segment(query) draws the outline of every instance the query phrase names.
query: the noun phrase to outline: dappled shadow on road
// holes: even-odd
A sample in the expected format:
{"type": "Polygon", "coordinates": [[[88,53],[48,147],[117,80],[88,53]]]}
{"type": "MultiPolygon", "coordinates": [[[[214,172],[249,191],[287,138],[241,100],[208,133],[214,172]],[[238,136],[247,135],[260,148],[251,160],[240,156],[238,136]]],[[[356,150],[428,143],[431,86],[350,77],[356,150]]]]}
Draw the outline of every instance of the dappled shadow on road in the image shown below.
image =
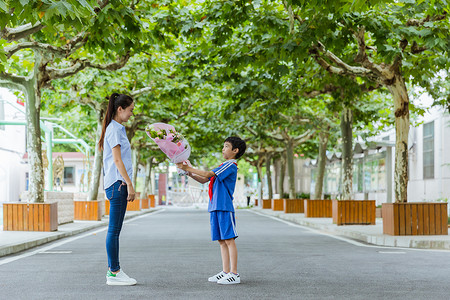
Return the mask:
{"type": "Polygon", "coordinates": [[[259,298],[266,299],[311,299],[334,298],[341,299],[404,298],[447,298],[446,265],[449,260],[449,253],[426,252],[405,250],[399,254],[383,253],[376,248],[361,247],[257,215],[247,210],[236,210],[236,220],[239,237],[236,241],[239,253],[239,271],[242,283],[238,285],[224,286],[208,282],[207,278],[221,270],[220,251],[217,242],[211,242],[209,228],[209,215],[205,209],[170,208],[158,213],[150,214],[126,221],[120,240],[120,262],[125,272],[138,280],[138,285],[133,287],[110,287],[105,284],[106,263],[105,242],[105,231],[101,231],[56,247],[53,253],[34,255],[0,266],[0,272],[7,275],[2,281],[0,289],[5,299],[27,298],[70,299],[123,299],[217,299],[228,298],[251,299],[259,298]],[[16,288],[18,281],[22,283],[20,291],[16,288]]]}

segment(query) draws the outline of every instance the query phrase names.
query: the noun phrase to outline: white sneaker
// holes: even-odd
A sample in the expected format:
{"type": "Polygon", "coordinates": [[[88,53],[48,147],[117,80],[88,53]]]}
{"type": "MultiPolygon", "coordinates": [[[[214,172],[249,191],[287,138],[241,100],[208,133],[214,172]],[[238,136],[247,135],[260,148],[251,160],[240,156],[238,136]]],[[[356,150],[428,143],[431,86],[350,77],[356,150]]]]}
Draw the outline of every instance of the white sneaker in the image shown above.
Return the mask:
{"type": "Polygon", "coordinates": [[[223,271],[221,271],[221,272],[211,277],[209,277],[208,281],[211,282],[219,282],[217,281],[223,278],[228,274],[223,271]]]}
{"type": "Polygon", "coordinates": [[[231,272],[226,275],[226,276],[216,282],[219,284],[239,284],[240,282],[240,276],[239,274],[235,274],[231,272]]]}
{"type": "Polygon", "coordinates": [[[113,274],[109,269],[106,276],[107,281],[106,282],[107,285],[123,285],[121,286],[130,285],[134,285],[138,282],[134,279],[129,277],[126,273],[121,270],[116,274],[113,274]]]}

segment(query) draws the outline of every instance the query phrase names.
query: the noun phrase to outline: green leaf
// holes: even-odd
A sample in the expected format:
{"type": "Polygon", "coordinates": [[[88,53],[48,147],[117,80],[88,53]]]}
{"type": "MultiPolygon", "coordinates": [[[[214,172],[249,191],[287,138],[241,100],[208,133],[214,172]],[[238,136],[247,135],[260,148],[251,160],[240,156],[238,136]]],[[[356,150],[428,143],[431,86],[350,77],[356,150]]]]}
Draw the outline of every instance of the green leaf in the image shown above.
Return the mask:
{"type": "Polygon", "coordinates": [[[94,11],[91,5],[85,0],[78,0],[78,1],[83,7],[87,8],[92,12],[94,11]]]}
{"type": "Polygon", "coordinates": [[[8,10],[6,3],[2,0],[0,0],[0,9],[4,11],[5,12],[9,11],[8,10]]]}

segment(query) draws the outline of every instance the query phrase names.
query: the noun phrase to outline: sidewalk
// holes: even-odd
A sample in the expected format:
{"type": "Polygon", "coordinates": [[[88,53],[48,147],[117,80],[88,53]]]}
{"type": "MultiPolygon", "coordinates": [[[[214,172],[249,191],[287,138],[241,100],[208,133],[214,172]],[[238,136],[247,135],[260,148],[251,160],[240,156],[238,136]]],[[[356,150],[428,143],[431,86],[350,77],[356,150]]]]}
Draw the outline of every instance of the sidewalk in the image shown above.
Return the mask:
{"type": "MultiPolygon", "coordinates": [[[[43,244],[74,235],[94,229],[99,227],[108,225],[108,216],[104,216],[101,221],[76,221],[58,226],[58,230],[51,232],[41,232],[19,231],[3,231],[3,227],[0,228],[0,257],[12,254],[38,246],[43,244]]],[[[127,211],[124,219],[128,219],[160,210],[160,208],[147,209],[139,211],[127,211]]]]}
{"type": "Polygon", "coordinates": [[[303,214],[289,214],[279,211],[274,211],[270,209],[252,208],[251,211],[284,220],[321,231],[325,233],[357,240],[366,243],[381,246],[411,248],[445,250],[450,250],[450,235],[407,236],[392,236],[383,234],[383,226],[382,219],[376,218],[376,225],[352,225],[338,226],[333,223],[332,218],[305,218],[303,214]]]}

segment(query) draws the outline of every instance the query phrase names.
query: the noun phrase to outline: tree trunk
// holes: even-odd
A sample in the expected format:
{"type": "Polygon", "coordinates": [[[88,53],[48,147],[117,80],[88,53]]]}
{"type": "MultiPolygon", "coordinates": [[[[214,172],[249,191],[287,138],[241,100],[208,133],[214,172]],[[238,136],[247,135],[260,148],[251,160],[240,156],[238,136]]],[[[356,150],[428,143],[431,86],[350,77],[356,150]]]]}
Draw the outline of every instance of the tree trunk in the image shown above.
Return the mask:
{"type": "Polygon", "coordinates": [[[262,182],[263,178],[262,173],[262,168],[263,160],[259,157],[256,165],[258,177],[259,185],[258,189],[259,187],[258,195],[259,193],[259,199],[257,199],[261,202],[263,195],[263,187],[262,182]]]}
{"type": "Polygon", "coordinates": [[[28,201],[35,203],[44,203],[44,177],[42,155],[42,146],[40,120],[41,97],[39,84],[40,74],[40,68],[43,63],[43,59],[42,55],[39,51],[35,51],[35,60],[34,73],[33,77],[28,80],[25,85],[27,101],[26,106],[27,134],[27,144],[28,160],[30,167],[29,180],[28,201]]]}
{"type": "Polygon", "coordinates": [[[329,132],[328,130],[326,131],[321,131],[319,135],[319,144],[318,167],[318,171],[315,186],[315,191],[313,199],[322,199],[324,175],[325,173],[326,159],[327,159],[326,155],[326,151],[329,137],[329,132]]]}
{"type": "Polygon", "coordinates": [[[282,152],[280,158],[280,172],[278,186],[279,186],[278,190],[281,198],[284,198],[284,183],[286,168],[286,157],[284,152],[282,152]]]}
{"type": "Polygon", "coordinates": [[[286,145],[287,155],[287,163],[289,179],[289,197],[290,199],[294,199],[296,198],[295,191],[295,180],[294,159],[293,157],[294,153],[294,148],[293,141],[287,141],[286,145]]]}
{"type": "Polygon", "coordinates": [[[140,156],[137,149],[133,149],[132,152],[133,173],[132,183],[135,190],[137,193],[137,177],[139,162],[139,158],[140,156]]]}
{"type": "Polygon", "coordinates": [[[151,157],[147,160],[146,164],[145,168],[146,168],[144,181],[144,185],[142,197],[146,198],[147,196],[147,195],[151,194],[152,190],[151,185],[151,177],[152,163],[153,157],[151,157]]]}
{"type": "Polygon", "coordinates": [[[99,150],[98,145],[100,138],[102,130],[103,111],[99,111],[101,112],[97,112],[97,124],[96,135],[94,161],[94,165],[90,187],[88,199],[90,201],[94,200],[98,200],[98,193],[101,175],[103,162],[103,151],[99,150]]]}
{"type": "Polygon", "coordinates": [[[273,158],[273,162],[274,176],[274,180],[275,182],[274,187],[274,191],[273,189],[274,194],[279,194],[279,188],[278,184],[279,176],[279,164],[277,159],[275,158],[273,158]]]}
{"type": "Polygon", "coordinates": [[[269,199],[273,199],[273,192],[272,185],[271,170],[270,171],[271,164],[271,156],[273,156],[269,153],[266,153],[266,172],[268,188],[268,193],[269,199]]]}
{"type": "Polygon", "coordinates": [[[394,84],[387,86],[393,96],[394,102],[395,121],[396,129],[395,161],[394,184],[395,182],[395,203],[407,203],[408,171],[408,140],[410,120],[409,119],[409,98],[405,84],[402,76],[397,73],[394,79],[394,84]]]}
{"type": "Polygon", "coordinates": [[[352,181],[353,173],[353,156],[352,135],[353,113],[350,108],[344,107],[341,116],[341,120],[340,124],[342,139],[342,169],[343,173],[342,188],[342,200],[352,200],[353,196],[353,185],[352,181]]]}

